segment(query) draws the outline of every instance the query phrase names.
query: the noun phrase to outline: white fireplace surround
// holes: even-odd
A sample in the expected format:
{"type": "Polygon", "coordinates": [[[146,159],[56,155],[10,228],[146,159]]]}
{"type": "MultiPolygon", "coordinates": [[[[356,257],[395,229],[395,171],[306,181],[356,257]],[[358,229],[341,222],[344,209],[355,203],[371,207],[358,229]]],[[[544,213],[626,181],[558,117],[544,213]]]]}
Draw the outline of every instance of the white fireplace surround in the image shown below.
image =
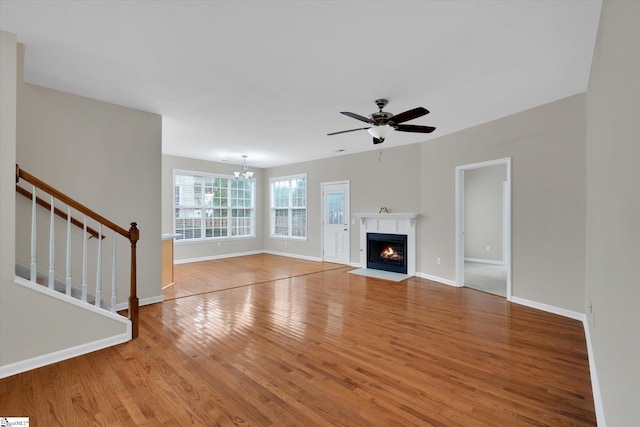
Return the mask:
{"type": "Polygon", "coordinates": [[[416,226],[415,221],[419,214],[415,213],[359,213],[354,215],[360,219],[360,266],[365,269],[367,265],[367,233],[397,234],[407,236],[407,274],[410,276],[415,276],[416,270],[416,226]]]}

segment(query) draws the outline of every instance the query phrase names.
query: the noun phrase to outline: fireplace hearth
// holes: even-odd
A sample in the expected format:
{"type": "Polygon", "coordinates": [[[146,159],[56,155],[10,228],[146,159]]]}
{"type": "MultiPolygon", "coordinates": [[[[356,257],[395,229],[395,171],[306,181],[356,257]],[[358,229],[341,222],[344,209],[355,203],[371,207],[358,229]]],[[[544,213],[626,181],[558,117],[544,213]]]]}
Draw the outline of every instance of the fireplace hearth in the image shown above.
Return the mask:
{"type": "Polygon", "coordinates": [[[407,235],[376,233],[367,233],[367,268],[407,274],[407,264],[406,260],[407,244],[407,235]]]}

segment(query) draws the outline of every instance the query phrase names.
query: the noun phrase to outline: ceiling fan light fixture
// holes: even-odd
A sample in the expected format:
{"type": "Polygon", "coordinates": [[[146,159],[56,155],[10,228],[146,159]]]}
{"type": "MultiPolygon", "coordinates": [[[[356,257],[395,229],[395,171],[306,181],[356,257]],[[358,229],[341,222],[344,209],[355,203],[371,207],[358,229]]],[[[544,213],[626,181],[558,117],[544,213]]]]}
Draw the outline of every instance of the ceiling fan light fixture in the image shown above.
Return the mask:
{"type": "Polygon", "coordinates": [[[393,126],[387,125],[376,125],[378,126],[373,126],[367,130],[370,135],[376,138],[381,139],[383,140],[395,130],[393,126]]]}

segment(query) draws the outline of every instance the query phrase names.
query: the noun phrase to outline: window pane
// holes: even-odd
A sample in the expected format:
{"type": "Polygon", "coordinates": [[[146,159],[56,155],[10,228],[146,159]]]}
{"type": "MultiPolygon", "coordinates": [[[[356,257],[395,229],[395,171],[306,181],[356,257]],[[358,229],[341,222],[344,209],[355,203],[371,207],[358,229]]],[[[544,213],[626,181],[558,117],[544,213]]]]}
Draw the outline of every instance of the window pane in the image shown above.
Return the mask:
{"type": "Polygon", "coordinates": [[[274,234],[281,236],[288,236],[288,217],[289,209],[275,209],[274,214],[274,234]]]}
{"type": "Polygon", "coordinates": [[[292,231],[291,235],[294,237],[306,237],[306,209],[292,209],[292,231]]]}
{"type": "Polygon", "coordinates": [[[202,211],[201,209],[187,208],[176,208],[175,219],[175,231],[183,236],[178,239],[192,239],[201,237],[201,219],[202,211]]]}
{"type": "Polygon", "coordinates": [[[326,223],[331,225],[340,224],[340,225],[344,224],[344,213],[343,208],[344,200],[343,202],[344,196],[342,193],[328,193],[327,196],[327,214],[326,223]]]}
{"type": "Polygon", "coordinates": [[[207,209],[206,212],[205,231],[206,237],[224,237],[228,235],[227,228],[227,209],[213,209],[207,209]]]}
{"type": "Polygon", "coordinates": [[[231,228],[231,236],[248,236],[252,235],[252,209],[232,209],[231,228]]]}
{"type": "Polygon", "coordinates": [[[302,179],[296,179],[292,181],[292,200],[291,207],[306,207],[306,185],[305,180],[301,178],[302,179]]]}
{"type": "Polygon", "coordinates": [[[277,181],[272,183],[273,195],[273,207],[277,208],[282,207],[289,207],[289,181],[277,181]]]}

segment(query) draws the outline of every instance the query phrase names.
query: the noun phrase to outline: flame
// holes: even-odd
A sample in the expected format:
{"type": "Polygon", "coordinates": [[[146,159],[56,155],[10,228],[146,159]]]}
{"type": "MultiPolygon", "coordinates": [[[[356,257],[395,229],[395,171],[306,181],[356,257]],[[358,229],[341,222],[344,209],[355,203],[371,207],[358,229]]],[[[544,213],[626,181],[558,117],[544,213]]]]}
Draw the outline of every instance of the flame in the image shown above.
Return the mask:
{"type": "Polygon", "coordinates": [[[394,260],[399,259],[399,254],[393,250],[394,249],[389,246],[383,250],[380,254],[381,257],[387,259],[392,259],[394,260]]]}

